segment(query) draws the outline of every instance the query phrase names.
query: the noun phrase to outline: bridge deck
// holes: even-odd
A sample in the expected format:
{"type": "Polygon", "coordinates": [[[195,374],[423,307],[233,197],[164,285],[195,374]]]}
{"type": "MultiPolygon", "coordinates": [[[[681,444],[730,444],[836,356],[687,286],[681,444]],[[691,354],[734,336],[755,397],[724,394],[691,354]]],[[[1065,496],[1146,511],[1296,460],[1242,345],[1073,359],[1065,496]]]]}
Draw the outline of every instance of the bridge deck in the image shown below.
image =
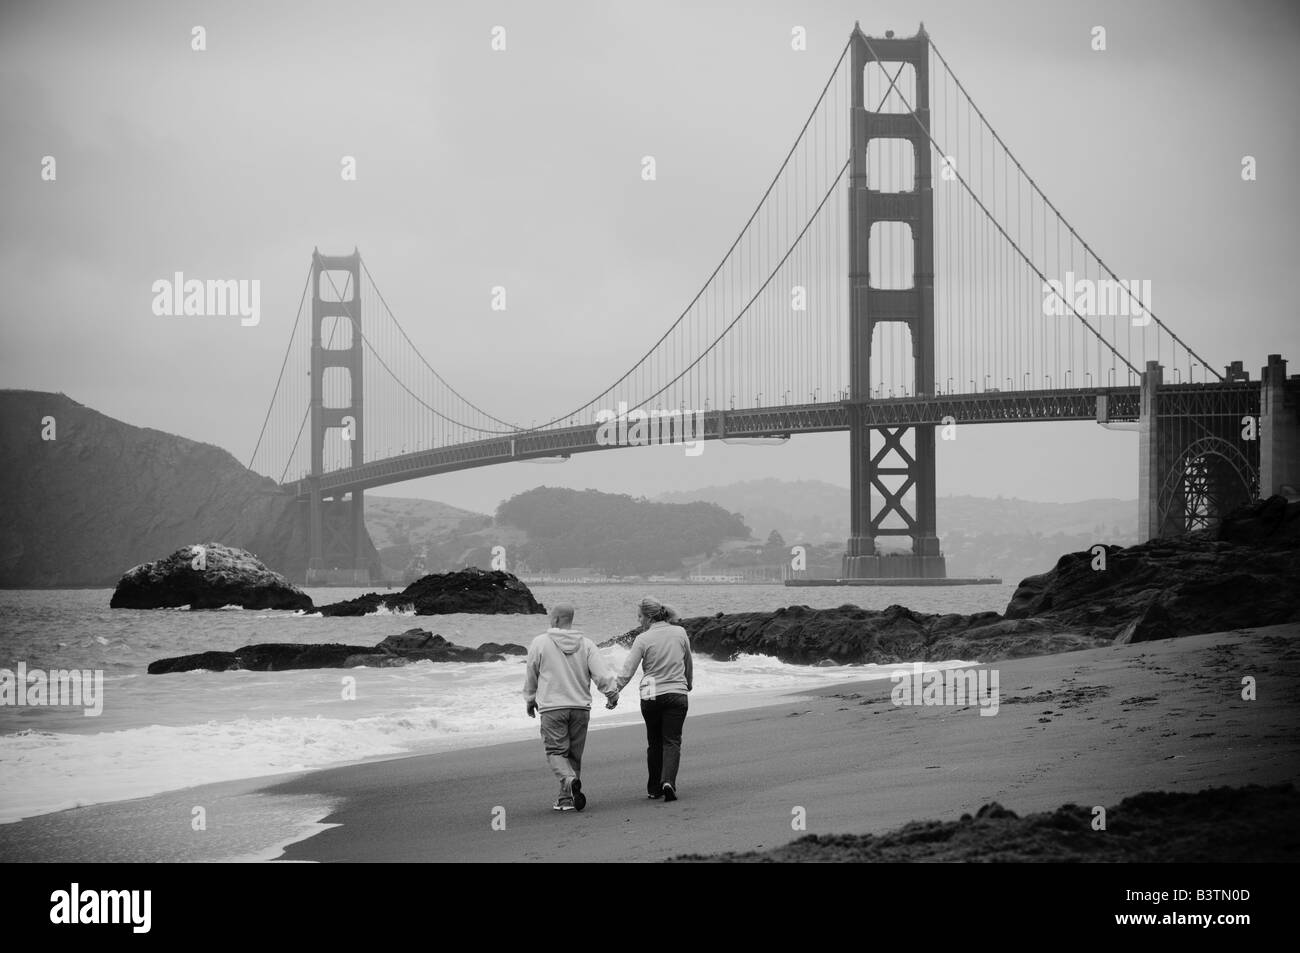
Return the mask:
{"type": "MultiPolygon", "coordinates": [[[[851,408],[860,408],[868,428],[928,425],[1098,420],[1099,398],[1105,398],[1107,420],[1136,421],[1139,413],[1139,387],[1106,387],[923,396],[710,411],[702,411],[703,440],[769,437],[848,430],[851,408]]],[[[509,462],[617,448],[597,442],[598,423],[587,423],[568,427],[508,434],[439,448],[414,452],[329,472],[319,478],[320,491],[327,497],[442,473],[509,462]]],[[[1194,405],[1200,415],[1248,413],[1252,401],[1258,402],[1259,384],[1246,382],[1170,385],[1161,388],[1161,397],[1180,407],[1194,405]]],[[[286,483],[285,489],[302,498],[309,496],[313,481],[307,478],[286,483]]]]}

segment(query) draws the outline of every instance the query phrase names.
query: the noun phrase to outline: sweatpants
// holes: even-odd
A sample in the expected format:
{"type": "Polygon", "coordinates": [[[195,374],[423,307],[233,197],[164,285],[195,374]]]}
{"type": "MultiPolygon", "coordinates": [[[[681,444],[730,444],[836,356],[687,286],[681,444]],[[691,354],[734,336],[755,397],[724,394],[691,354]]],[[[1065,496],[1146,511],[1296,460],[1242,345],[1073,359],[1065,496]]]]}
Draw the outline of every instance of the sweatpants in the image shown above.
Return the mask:
{"type": "Polygon", "coordinates": [[[570,781],[580,776],[581,762],[586,740],[590,715],[589,708],[560,708],[540,712],[540,728],[548,763],[560,781],[562,792],[568,794],[570,781]]]}

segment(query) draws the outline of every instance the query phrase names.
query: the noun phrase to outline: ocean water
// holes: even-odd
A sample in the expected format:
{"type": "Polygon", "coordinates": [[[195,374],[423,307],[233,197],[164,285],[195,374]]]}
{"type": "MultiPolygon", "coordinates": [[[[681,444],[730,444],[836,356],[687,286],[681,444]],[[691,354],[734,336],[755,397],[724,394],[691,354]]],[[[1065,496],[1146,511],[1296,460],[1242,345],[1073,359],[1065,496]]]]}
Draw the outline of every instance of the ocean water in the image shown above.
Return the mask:
{"type": "MultiPolygon", "coordinates": [[[[419,663],[399,668],[147,675],[147,663],[159,658],[266,642],[340,642],[367,646],[417,625],[463,645],[512,642],[524,645],[546,628],[545,616],[409,616],[385,614],[356,618],[325,618],[279,611],[112,610],[110,589],[0,591],[0,668],[102,670],[103,713],[89,718],[81,708],[0,705],[0,823],[86,805],[125,800],[215,782],[259,777],[354,762],[535,737],[538,723],[526,716],[522,700],[523,659],[513,657],[498,663],[419,663]],[[344,698],[347,678],[355,679],[355,699],[344,698]]],[[[1002,611],[1014,586],[784,589],[781,585],[538,586],[533,589],[542,603],[570,602],[578,608],[576,627],[598,642],[635,626],[637,601],[648,591],[686,616],[769,609],[792,604],[831,608],[848,602],[877,609],[896,603],[924,612],[1002,611]]],[[[707,713],[769,703],[774,696],[848,681],[887,677],[897,666],[798,666],[749,655],[730,663],[697,658],[692,713],[707,713]]],[[[618,709],[608,712],[599,698],[593,708],[593,728],[640,722],[635,693],[630,687],[618,709]]],[[[354,597],[363,590],[311,589],[317,605],[354,597]]],[[[603,650],[616,665],[626,650],[603,650]]]]}

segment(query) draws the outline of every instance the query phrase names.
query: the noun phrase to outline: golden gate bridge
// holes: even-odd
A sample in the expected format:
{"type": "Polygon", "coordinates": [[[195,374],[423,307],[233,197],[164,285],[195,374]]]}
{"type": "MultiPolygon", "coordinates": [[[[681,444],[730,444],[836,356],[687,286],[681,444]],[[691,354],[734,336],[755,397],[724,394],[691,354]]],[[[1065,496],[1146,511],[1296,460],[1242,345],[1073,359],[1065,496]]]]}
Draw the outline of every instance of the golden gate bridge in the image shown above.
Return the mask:
{"type": "Polygon", "coordinates": [[[364,494],[367,489],[456,470],[612,448],[598,437],[602,415],[624,406],[628,416],[698,413],[705,440],[752,439],[831,431],[850,433],[851,530],[841,573],[845,579],[938,579],[947,575],[935,518],[935,431],[966,424],[1092,420],[1139,429],[1139,534],[1144,538],[1201,528],[1238,503],[1298,481],[1296,388],[1277,354],[1254,383],[1238,361],[1218,371],[1154,310],[1149,283],[1116,272],[1049,199],[975,102],[923,26],[913,37],[869,37],[855,26],[769,185],[695,295],[625,372],[582,404],[528,427],[484,408],[421,354],[399,321],[360,254],[314,254],[281,368],[250,464],[303,502],[309,581],[329,564],[364,573],[364,494]],[[879,545],[883,537],[909,537],[910,553],[887,556],[879,545]]]}

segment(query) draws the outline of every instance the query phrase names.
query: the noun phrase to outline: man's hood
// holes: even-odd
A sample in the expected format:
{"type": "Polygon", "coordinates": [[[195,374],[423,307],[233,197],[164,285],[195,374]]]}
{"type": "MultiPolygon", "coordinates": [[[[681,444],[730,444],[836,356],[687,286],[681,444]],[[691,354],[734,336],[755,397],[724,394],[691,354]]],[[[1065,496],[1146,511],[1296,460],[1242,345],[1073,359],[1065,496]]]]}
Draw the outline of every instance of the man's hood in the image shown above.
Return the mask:
{"type": "Polygon", "coordinates": [[[573,629],[549,628],[547,634],[557,646],[567,655],[572,655],[581,647],[584,637],[581,632],[573,629]]]}

